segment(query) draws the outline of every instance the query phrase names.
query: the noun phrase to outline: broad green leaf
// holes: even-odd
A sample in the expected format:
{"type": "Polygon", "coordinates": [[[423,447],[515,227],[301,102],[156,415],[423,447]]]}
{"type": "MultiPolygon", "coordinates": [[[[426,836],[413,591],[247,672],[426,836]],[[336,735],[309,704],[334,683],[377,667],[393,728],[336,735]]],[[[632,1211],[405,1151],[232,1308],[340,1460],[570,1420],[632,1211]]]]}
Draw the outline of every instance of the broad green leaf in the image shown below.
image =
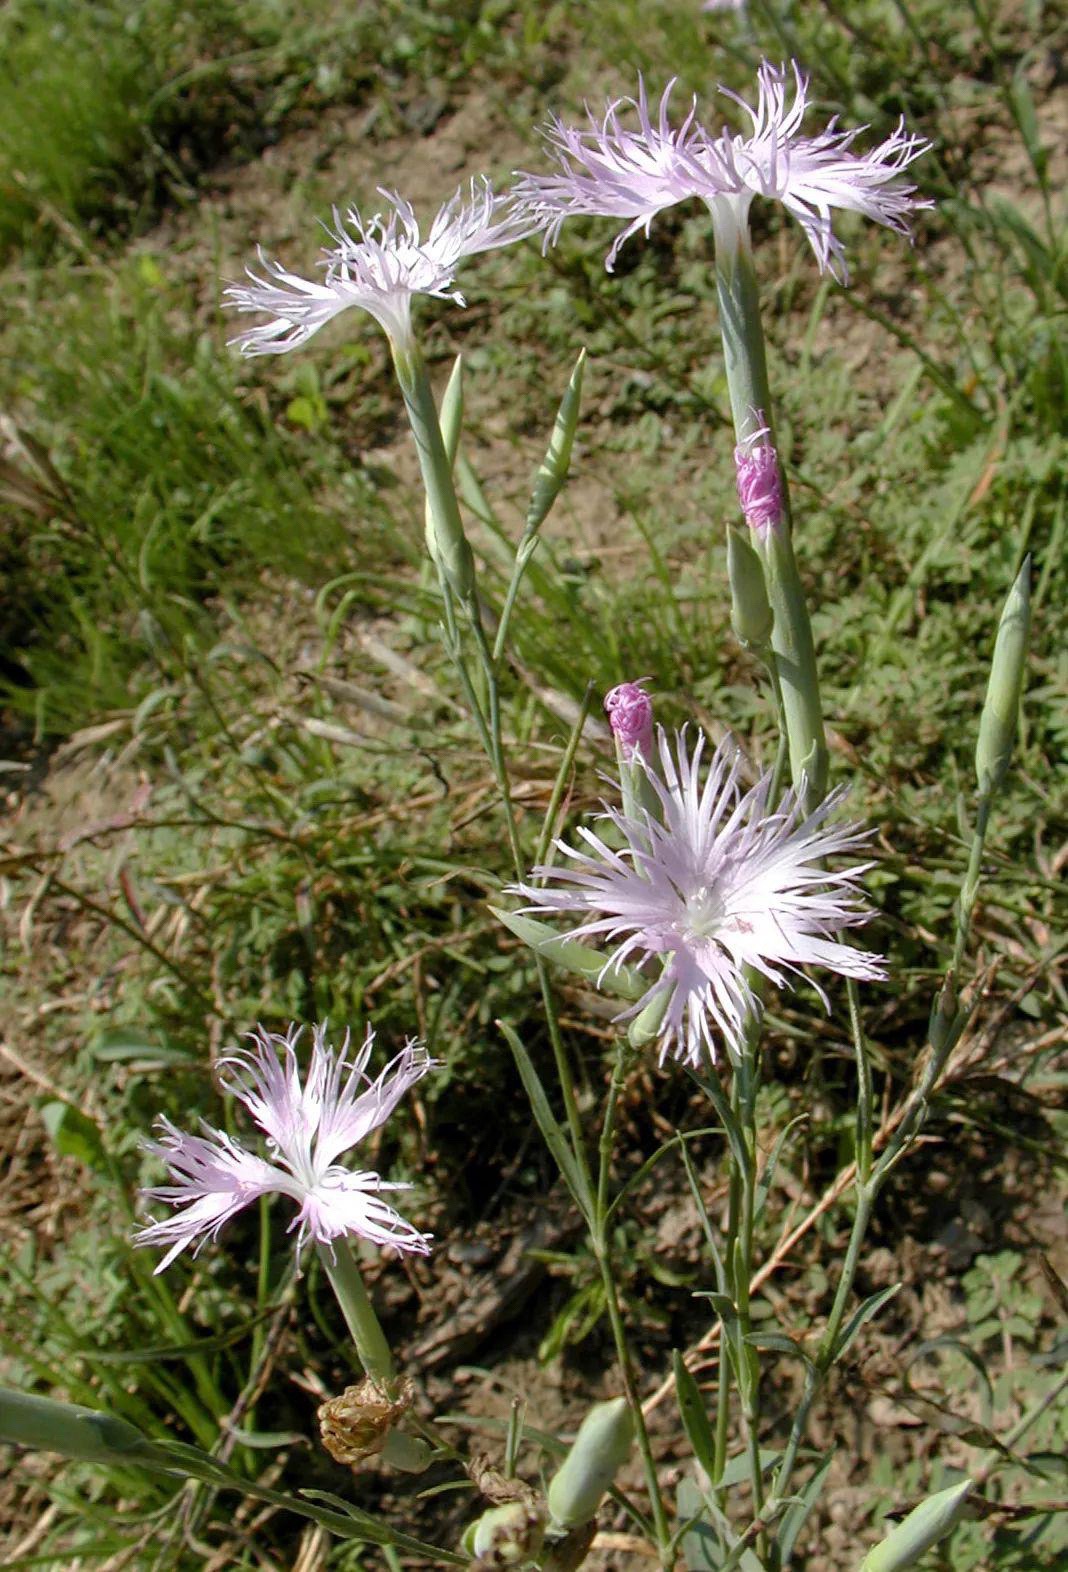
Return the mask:
{"type": "Polygon", "coordinates": [[[109,1166],[107,1156],[98,1128],[91,1118],[73,1105],[59,1100],[46,1102],[39,1110],[42,1121],[58,1153],[63,1156],[75,1158],[96,1172],[107,1173],[109,1166]]]}

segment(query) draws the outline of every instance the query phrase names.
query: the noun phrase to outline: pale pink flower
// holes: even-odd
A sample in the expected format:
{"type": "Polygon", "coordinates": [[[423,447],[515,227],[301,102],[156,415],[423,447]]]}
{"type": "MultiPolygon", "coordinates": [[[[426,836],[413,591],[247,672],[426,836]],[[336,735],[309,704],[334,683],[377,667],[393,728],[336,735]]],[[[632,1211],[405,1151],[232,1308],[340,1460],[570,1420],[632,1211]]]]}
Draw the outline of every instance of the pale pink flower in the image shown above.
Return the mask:
{"type": "Polygon", "coordinates": [[[133,1237],[136,1245],[169,1247],[155,1271],[162,1271],[190,1244],[196,1253],[233,1216],[262,1195],[276,1192],[290,1197],[299,1209],[289,1228],[297,1230],[298,1252],[308,1238],[329,1247],[336,1238],[355,1234],[380,1246],[426,1254],[431,1236],[420,1233],[380,1197],[381,1192],[411,1188],[406,1184],[383,1180],[375,1172],[350,1170],[336,1160],[387,1119],[406,1091],[435,1065],[414,1039],[372,1081],[366,1072],[375,1036],[369,1027],[362,1048],[350,1058],[347,1032],[339,1053],[327,1046],[325,1025],[314,1026],[310,1062],[302,1079],[295,1049],[302,1030],[293,1027],[284,1037],[260,1029],[250,1035],[251,1046],[219,1060],[220,1084],[243,1104],[265,1136],[268,1158],[256,1154],[226,1133],[202,1123],[202,1135],[189,1135],[161,1116],[162,1139],[145,1147],[167,1167],[175,1183],[143,1190],[145,1198],[175,1207],[174,1215],[141,1228],[133,1237]]]}
{"type": "Polygon", "coordinates": [[[706,140],[696,120],[696,98],[681,125],[673,129],[668,118],[668,103],[675,79],[664,90],[655,121],[650,115],[644,83],[640,77],[638,98],[609,101],[600,122],[587,106],[587,126],[575,128],[553,115],[542,133],[563,173],[545,176],[519,172],[514,193],[545,231],[545,244],[555,243],[565,218],[576,215],[599,215],[630,219],[630,223],[615,239],[605,263],[610,272],[621,244],[640,228],[647,234],[653,217],[663,209],[702,193],[707,179],[701,162],[706,140]],[[630,130],[621,122],[620,109],[635,111],[639,130],[630,130]]]}
{"type": "Polygon", "coordinates": [[[321,281],[306,280],[258,251],[265,278],[247,268],[250,285],[236,284],[225,289],[226,304],[240,312],[266,314],[270,320],[241,333],[231,340],[247,356],[285,352],[301,345],[336,315],[355,305],[373,315],[397,348],[406,349],[412,342],[411,302],[418,294],[465,303],[453,280],[459,264],[469,256],[508,244],[534,231],[536,224],[516,207],[511,197],[497,195],[485,178],[471,182],[467,196],[463,187],[439,210],[424,240],[412,206],[397,194],[379,190],[392,209],[385,218],[378,212],[367,220],[352,206],[343,217],[334,209],[334,227],[326,231],[333,244],[323,250],[321,281]]]}
{"type": "Polygon", "coordinates": [[[770,807],[771,773],[746,792],[739,783],[739,755],[730,743],[721,744],[702,773],[703,735],[690,754],[684,732],[672,743],[658,727],[659,762],[644,767],[658,806],[655,814],[605,806],[619,850],[586,826],[578,830],[581,849],[556,841],[568,865],[534,868],[534,877],[547,883],[515,886],[528,912],[586,914],[568,936],[613,946],[602,975],[623,964],[647,964],[651,975],[647,992],[622,1018],[635,1015],[657,998],[665,1003],[660,1060],[670,1054],[697,1069],[723,1044],[734,1060],[743,1054],[747,1029],[762,1008],[746,973],[752,971],[781,988],[803,967],[816,966],[865,980],[886,976],[883,960],[837,941],[837,932],[870,920],[857,884],[870,862],[830,872],[824,860],[864,847],[869,838],[858,825],[826,825],[845,793],[837,790],[807,817],[795,792],[788,792],[777,808],[770,807]]]}
{"type": "Polygon", "coordinates": [[[808,78],[792,61],[793,99],[788,106],[788,70],[763,61],[758,72],[758,100],[756,109],[728,89],[720,90],[741,107],[751,121],[751,134],[745,137],[725,130],[707,145],[709,165],[720,185],[721,208],[729,202],[739,230],[747,228],[748,208],[753,196],[778,199],[802,225],[822,270],[846,282],[848,277],[843,248],[832,230],[831,213],[834,208],[858,212],[873,221],[907,236],[909,215],[934,204],[916,197],[916,187],[903,178],[903,170],[932,146],[929,141],[905,130],[903,117],[889,137],[865,154],[854,153],[851,145],[866,127],[840,132],[836,116],[814,138],[800,133],[807,106],[808,78]]]}
{"type": "Polygon", "coordinates": [[[626,682],[611,689],[605,696],[604,707],[612,730],[624,758],[630,761],[637,753],[648,759],[652,751],[653,735],[653,712],[651,699],[639,683],[626,682]]]}
{"type": "Polygon", "coordinates": [[[758,426],[734,450],[738,496],[747,524],[756,532],[777,527],[783,519],[783,494],[781,472],[777,452],[770,440],[770,428],[763,424],[763,411],[754,413],[758,426]]]}
{"type": "Polygon", "coordinates": [[[923,138],[906,132],[902,121],[889,137],[865,154],[852,149],[862,129],[840,131],[834,118],[817,136],[802,135],[801,127],[807,106],[808,78],[792,64],[792,101],[788,103],[788,70],[764,61],[758,70],[758,101],[755,109],[732,91],[720,89],[747,114],[751,127],[747,136],[725,129],[714,137],[697,121],[694,102],[678,130],[669,122],[667,102],[671,84],[662,96],[656,125],[650,121],[643,82],[639,82],[639,99],[610,102],[601,123],[587,110],[587,126],[575,128],[553,116],[543,135],[562,172],[549,176],[521,174],[515,191],[545,231],[547,244],[556,239],[565,217],[582,214],[629,218],[631,222],[615,239],[605,263],[611,271],[620,245],[639,228],[647,230],[657,211],[698,196],[712,209],[720,239],[748,236],[748,212],[753,196],[779,200],[803,226],[822,269],[847,280],[843,248],[832,231],[831,214],[835,208],[853,210],[906,235],[910,213],[933,204],[919,199],[903,171],[931,145],[923,138]],[[619,110],[629,108],[637,114],[638,131],[624,127],[619,110]]]}

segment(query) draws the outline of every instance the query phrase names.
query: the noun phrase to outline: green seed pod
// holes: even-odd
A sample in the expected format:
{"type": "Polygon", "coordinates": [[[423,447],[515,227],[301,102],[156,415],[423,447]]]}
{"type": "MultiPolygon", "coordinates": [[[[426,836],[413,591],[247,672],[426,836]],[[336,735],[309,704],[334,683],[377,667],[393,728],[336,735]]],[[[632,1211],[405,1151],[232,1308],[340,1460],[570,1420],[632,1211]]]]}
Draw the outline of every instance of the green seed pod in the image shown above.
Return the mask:
{"type": "Polygon", "coordinates": [[[580,353],[557,413],[547,452],[536,474],[524,532],[528,536],[533,535],[541,526],[566,481],[579,414],[586,353],[584,348],[580,353]]]}
{"type": "Polygon", "coordinates": [[[979,791],[986,793],[997,790],[1006,775],[1017,730],[1021,695],[1026,667],[1030,622],[1030,560],[1028,556],[1008,596],[998,627],[985,702],[980,721],[975,761],[979,791]]]}
{"type": "Polygon", "coordinates": [[[867,1554],[859,1572],[902,1572],[911,1567],[933,1546],[952,1530],[964,1514],[967,1498],[975,1483],[967,1477],[955,1485],[928,1497],[894,1527],[888,1536],[867,1554]]]}
{"type": "Polygon", "coordinates": [[[513,1501],[489,1508],[480,1518],[465,1531],[461,1543],[463,1549],[475,1558],[491,1558],[491,1564],[502,1568],[523,1566],[540,1552],[544,1537],[545,1524],[543,1508],[519,1501],[513,1501]]]}
{"type": "Polygon", "coordinates": [[[928,1038],[936,1053],[947,1051],[958,1034],[958,1001],[954,976],[950,970],[934,1001],[929,1019],[928,1038]]]}
{"type": "Polygon", "coordinates": [[[146,1437],[134,1426],[118,1416],[77,1405],[4,1389],[0,1393],[0,1440],[91,1462],[113,1465],[150,1446],[146,1437]]]}
{"type": "Polygon", "coordinates": [[[586,1416],[564,1462],[548,1488],[548,1505],[554,1523],[565,1529],[572,1529],[589,1522],[595,1515],[605,1494],[628,1456],[634,1440],[634,1420],[625,1398],[620,1397],[594,1406],[586,1416]]]}
{"type": "Polygon", "coordinates": [[[773,620],[760,558],[746,534],[730,526],[727,533],[727,562],[732,601],[732,626],[743,647],[760,649],[766,645],[771,635],[773,620]]]}

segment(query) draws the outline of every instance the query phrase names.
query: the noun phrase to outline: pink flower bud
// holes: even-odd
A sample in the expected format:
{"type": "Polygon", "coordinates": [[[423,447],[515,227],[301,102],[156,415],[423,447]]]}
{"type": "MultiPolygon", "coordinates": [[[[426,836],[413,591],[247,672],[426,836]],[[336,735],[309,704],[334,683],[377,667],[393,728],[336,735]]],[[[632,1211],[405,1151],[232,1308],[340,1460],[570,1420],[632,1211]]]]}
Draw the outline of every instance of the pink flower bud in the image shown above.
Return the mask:
{"type": "Polygon", "coordinates": [[[764,425],[734,449],[738,496],[747,524],[755,531],[778,527],[783,517],[783,498],[780,467],[776,450],[768,439],[769,429],[764,425]]]}
{"type": "Polygon", "coordinates": [[[653,736],[653,712],[651,699],[638,683],[626,682],[610,690],[605,697],[604,706],[623,758],[628,761],[639,755],[650,758],[653,736]]]}

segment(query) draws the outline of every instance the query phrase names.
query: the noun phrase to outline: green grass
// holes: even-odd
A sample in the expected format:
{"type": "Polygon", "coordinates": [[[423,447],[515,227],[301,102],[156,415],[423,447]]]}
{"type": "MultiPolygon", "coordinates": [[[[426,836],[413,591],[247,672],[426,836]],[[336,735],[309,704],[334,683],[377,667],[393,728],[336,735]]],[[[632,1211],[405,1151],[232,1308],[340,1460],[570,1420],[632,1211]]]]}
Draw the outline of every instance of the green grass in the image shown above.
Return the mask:
{"type": "MultiPolygon", "coordinates": [[[[29,793],[7,862],[4,975],[12,1040],[52,1083],[33,1092],[35,1159],[57,1192],[80,1191],[80,1212],[50,1247],[22,1225],[0,1291],[8,1379],[117,1409],[150,1431],[208,1443],[261,1366],[267,1316],[289,1289],[281,1218],[246,1219],[197,1262],[156,1280],[128,1244],[129,1198],[147,1173],[136,1143],[158,1112],[219,1119],[207,1054],[256,1021],[373,1019],[387,1045],[418,1029],[448,1068],[378,1157],[385,1172],[414,1179],[437,1234],[469,1224],[488,1193],[541,1197],[549,1185],[495,1020],[504,1016],[542,1053],[530,961],[489,922],[484,900],[509,876],[492,790],[438,640],[438,599],[422,560],[421,513],[380,341],[354,313],[290,359],[241,365],[225,347],[214,276],[234,267],[196,207],[218,174],[329,110],[378,108],[368,145],[427,158],[413,105],[484,98],[491,125],[528,134],[545,110],[681,75],[678,92],[748,86],[761,51],[811,64],[822,106],[881,135],[902,112],[937,145],[918,170],[937,206],[920,224],[915,251],[879,230],[846,225],[854,288],[822,285],[800,233],[771,210],[755,215],[772,365],[838,778],[853,780],[852,810],[878,827],[877,891],[895,983],[868,1000],[878,1071],[890,1092],[907,1083],[946,956],[973,811],[972,749],[999,608],[1024,553],[1034,554],[1034,638],[1023,735],[991,837],[975,956],[988,988],[975,1055],[936,1109],[936,1132],[1004,1156],[1005,1172],[1035,1195],[1054,1182],[1056,1072],[1049,1055],[1065,1005],[1057,853],[1065,825],[1063,583],[1066,258],[1044,122],[1047,13],[865,3],[707,19],[689,2],[573,8],[466,4],[285,7],[273,4],[84,6],[11,4],[0,29],[0,247],[8,256],[0,347],[0,562],[10,586],[0,631],[9,751],[18,765],[75,737],[51,776],[97,794],[72,827],[29,793]],[[203,260],[191,270],[150,229],[160,212],[203,260]]],[[[604,274],[609,225],[573,225],[549,260],[532,247],[484,259],[463,278],[470,311],[422,310],[437,385],[460,349],[468,366],[464,493],[487,601],[499,604],[531,477],[579,344],[591,353],[573,483],[558,505],[516,612],[505,710],[528,848],[539,834],[575,703],[623,678],[649,674],[663,720],[733,726],[760,756],[772,745],[759,671],[731,636],[721,534],[735,502],[706,224],[673,211],[604,274]]],[[[201,1567],[199,1544],[230,1544],[232,1566],[258,1565],[225,1500],[203,1499],[188,1542],[174,1534],[171,1491],[71,1467],[32,1486],[58,1513],[33,1563],[58,1568],[137,1544],[145,1566],[201,1567]]],[[[844,1000],[824,1024],[804,994],[781,1001],[772,1036],[781,1078],[768,1092],[768,1142],[799,1108],[816,1109],[803,1143],[806,1184],[828,1181],[848,1139],[850,1080],[844,1000]]],[[[268,1394],[243,1416],[233,1466],[338,1490],[336,1473],[291,1440],[312,1425],[308,1397],[285,1378],[309,1369],[337,1387],[348,1369],[342,1327],[312,1279],[312,1315],[301,1317],[268,1394]]],[[[996,1370],[998,1424],[1034,1395],[1054,1320],[994,1253],[946,1282],[962,1309],[961,1341],[996,1370]],[[992,1331],[990,1302],[1027,1319],[1017,1366],[992,1331]]],[[[631,1223],[628,1304],[653,1354],[694,1332],[631,1223]]],[[[576,1256],[539,1336],[600,1349],[582,1301],[588,1263],[576,1256]]],[[[565,990],[565,1015],[592,1094],[602,1087],[601,1039],[585,992],[565,990]]],[[[569,812],[595,806],[605,750],[582,744],[569,812]]],[[[636,1087],[627,1152],[645,1156],[661,1137],[636,1087]]],[[[942,1564],[964,1570],[994,1532],[969,1524],[942,1564]]],[[[1027,1565],[1011,1522],[996,1529],[996,1566],[1027,1565]]],[[[294,1531],[277,1518],[259,1532],[283,1563],[295,1553],[294,1531]]],[[[656,1081],[666,1117],[697,1118],[679,1087],[656,1081]]],[[[946,1402],[962,1401],[968,1362],[937,1373],[946,1402]]],[[[873,1494],[872,1515],[902,1500],[890,1477],[873,1494]]],[[[1036,1568],[1057,1554],[1053,1519],[1034,1550],[1036,1568]]],[[[378,1565],[343,1548],[331,1566],[378,1565]]],[[[1053,1419],[1035,1444],[1057,1450],[1053,1419]]]]}

